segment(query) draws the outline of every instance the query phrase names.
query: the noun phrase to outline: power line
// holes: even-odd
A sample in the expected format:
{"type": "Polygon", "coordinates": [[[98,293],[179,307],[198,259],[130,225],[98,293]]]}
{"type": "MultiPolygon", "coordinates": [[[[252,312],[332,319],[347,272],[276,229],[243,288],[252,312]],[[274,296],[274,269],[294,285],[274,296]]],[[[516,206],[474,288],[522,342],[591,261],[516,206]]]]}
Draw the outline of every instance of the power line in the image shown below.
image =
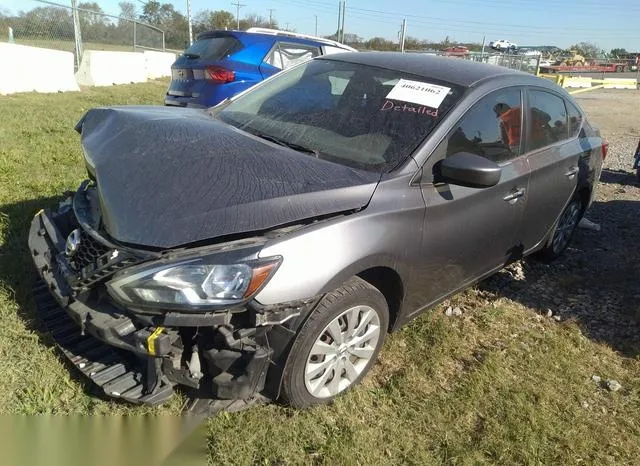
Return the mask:
{"type": "Polygon", "coordinates": [[[242,4],[238,1],[240,0],[236,0],[236,2],[231,2],[232,5],[236,6],[237,10],[237,16],[236,14],[237,24],[237,28],[239,31],[240,27],[239,25],[240,21],[240,8],[246,6],[245,4],[242,4]]]}
{"type": "MultiPolygon", "coordinates": [[[[456,20],[444,18],[439,18],[421,15],[398,13],[349,7],[351,21],[360,22],[364,21],[391,24],[398,23],[388,16],[411,16],[413,23],[429,26],[429,30],[449,32],[471,32],[465,24],[473,25],[477,30],[477,25],[482,25],[482,32],[501,34],[520,34],[525,33],[531,36],[547,36],[551,33],[555,36],[573,36],[577,34],[568,31],[572,28],[564,28],[560,31],[552,27],[490,23],[475,21],[456,20]]],[[[310,5],[315,9],[321,11],[335,11],[335,6],[331,7],[328,3],[312,0],[297,1],[293,0],[274,0],[287,4],[296,6],[308,10],[310,5]]],[[[610,38],[627,38],[629,34],[620,29],[613,31],[595,31],[589,27],[589,37],[596,36],[610,38]]],[[[341,33],[341,20],[338,28],[341,33]]],[[[575,27],[576,31],[583,29],[575,27]]]]}

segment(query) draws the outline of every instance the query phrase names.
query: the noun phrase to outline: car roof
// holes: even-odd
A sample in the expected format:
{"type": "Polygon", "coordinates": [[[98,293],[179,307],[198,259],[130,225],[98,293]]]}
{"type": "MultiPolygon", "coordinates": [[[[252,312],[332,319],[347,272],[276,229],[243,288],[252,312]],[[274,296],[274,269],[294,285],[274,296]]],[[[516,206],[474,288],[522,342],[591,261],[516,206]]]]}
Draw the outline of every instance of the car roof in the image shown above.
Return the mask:
{"type": "Polygon", "coordinates": [[[343,44],[325,38],[310,36],[284,31],[275,30],[263,28],[251,28],[245,31],[231,30],[212,30],[203,32],[197,35],[197,39],[226,36],[231,36],[239,39],[243,37],[258,37],[272,41],[277,39],[288,42],[310,45],[319,45],[331,46],[344,49],[347,52],[356,50],[343,44]]]}
{"type": "Polygon", "coordinates": [[[462,59],[414,53],[410,54],[395,52],[360,52],[358,53],[341,53],[320,57],[324,60],[332,60],[379,67],[408,73],[427,78],[434,79],[466,87],[470,87],[479,82],[489,78],[504,76],[520,76],[524,78],[535,78],[533,75],[503,67],[462,59]]]}

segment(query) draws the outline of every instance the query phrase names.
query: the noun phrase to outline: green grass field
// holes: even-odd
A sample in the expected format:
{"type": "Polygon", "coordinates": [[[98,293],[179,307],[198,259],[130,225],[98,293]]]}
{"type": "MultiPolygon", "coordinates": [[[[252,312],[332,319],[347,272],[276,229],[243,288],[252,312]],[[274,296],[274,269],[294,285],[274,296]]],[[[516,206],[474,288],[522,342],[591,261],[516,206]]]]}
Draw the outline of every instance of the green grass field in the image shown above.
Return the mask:
{"type": "MultiPolygon", "coordinates": [[[[330,406],[299,412],[276,405],[261,406],[241,413],[221,415],[209,421],[209,450],[215,464],[401,464],[637,464],[640,457],[640,360],[623,356],[583,335],[577,324],[547,319],[513,301],[473,288],[418,319],[388,339],[378,364],[362,385],[330,406]],[[593,373],[620,381],[624,388],[615,394],[599,388],[590,380],[593,373]],[[465,309],[462,317],[445,317],[442,308],[451,305],[465,309]]],[[[148,409],[99,399],[88,394],[90,387],[68,366],[39,325],[28,294],[35,276],[25,243],[30,219],[41,206],[51,205],[62,191],[75,189],[85,176],[78,136],[72,128],[85,110],[98,105],[161,103],[167,81],[158,81],[145,84],[89,89],[80,93],[40,95],[34,93],[0,97],[0,378],[0,413],[109,414],[178,413],[182,400],[177,399],[167,407],[148,409]]]]}

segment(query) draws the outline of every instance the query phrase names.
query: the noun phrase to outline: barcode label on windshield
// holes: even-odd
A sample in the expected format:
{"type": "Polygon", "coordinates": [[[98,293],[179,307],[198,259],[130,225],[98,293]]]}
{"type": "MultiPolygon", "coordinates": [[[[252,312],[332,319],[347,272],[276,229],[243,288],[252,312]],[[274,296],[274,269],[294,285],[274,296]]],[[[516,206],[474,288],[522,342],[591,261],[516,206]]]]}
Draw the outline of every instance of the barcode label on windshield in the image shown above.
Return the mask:
{"type": "Polygon", "coordinates": [[[450,87],[441,86],[412,80],[400,79],[387,96],[387,99],[398,100],[422,105],[436,109],[440,106],[444,99],[450,91],[450,87]]]}

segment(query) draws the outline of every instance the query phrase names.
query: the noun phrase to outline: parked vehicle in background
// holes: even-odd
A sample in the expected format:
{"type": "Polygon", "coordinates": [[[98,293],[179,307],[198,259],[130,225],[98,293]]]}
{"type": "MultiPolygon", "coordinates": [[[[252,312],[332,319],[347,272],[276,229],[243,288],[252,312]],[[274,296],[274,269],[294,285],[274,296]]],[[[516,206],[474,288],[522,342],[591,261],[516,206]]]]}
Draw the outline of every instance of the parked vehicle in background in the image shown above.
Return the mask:
{"type": "Polygon", "coordinates": [[[53,335],[79,370],[100,386],[108,396],[139,403],[157,404],[170,398],[179,384],[201,399],[251,400],[260,394],[300,408],[328,402],[360,381],[372,367],[387,335],[442,300],[530,253],[549,261],[562,254],[591,200],[608,147],[566,90],[533,75],[471,61],[414,54],[370,52],[319,57],[284,72],[209,110],[135,106],[90,109],[78,123],[88,179],[54,211],[42,210],[35,215],[29,235],[29,249],[42,280],[38,302],[53,335]]]}
{"type": "Polygon", "coordinates": [[[171,81],[165,97],[165,105],[187,107],[209,107],[246,89],[282,70],[289,68],[309,59],[319,56],[356,50],[350,47],[331,40],[284,31],[262,28],[251,28],[246,31],[212,31],[199,34],[195,42],[180,55],[171,67],[171,81]]]}
{"type": "Polygon", "coordinates": [[[454,46],[444,49],[442,54],[445,56],[464,57],[465,57],[469,56],[470,52],[468,48],[464,46],[454,46]]]}
{"type": "Polygon", "coordinates": [[[506,40],[496,40],[498,41],[493,41],[489,43],[490,48],[500,51],[514,51],[518,48],[516,44],[506,40]]]}
{"type": "Polygon", "coordinates": [[[538,50],[533,48],[528,48],[522,47],[517,50],[518,55],[531,56],[541,56],[542,52],[538,50]]]}

